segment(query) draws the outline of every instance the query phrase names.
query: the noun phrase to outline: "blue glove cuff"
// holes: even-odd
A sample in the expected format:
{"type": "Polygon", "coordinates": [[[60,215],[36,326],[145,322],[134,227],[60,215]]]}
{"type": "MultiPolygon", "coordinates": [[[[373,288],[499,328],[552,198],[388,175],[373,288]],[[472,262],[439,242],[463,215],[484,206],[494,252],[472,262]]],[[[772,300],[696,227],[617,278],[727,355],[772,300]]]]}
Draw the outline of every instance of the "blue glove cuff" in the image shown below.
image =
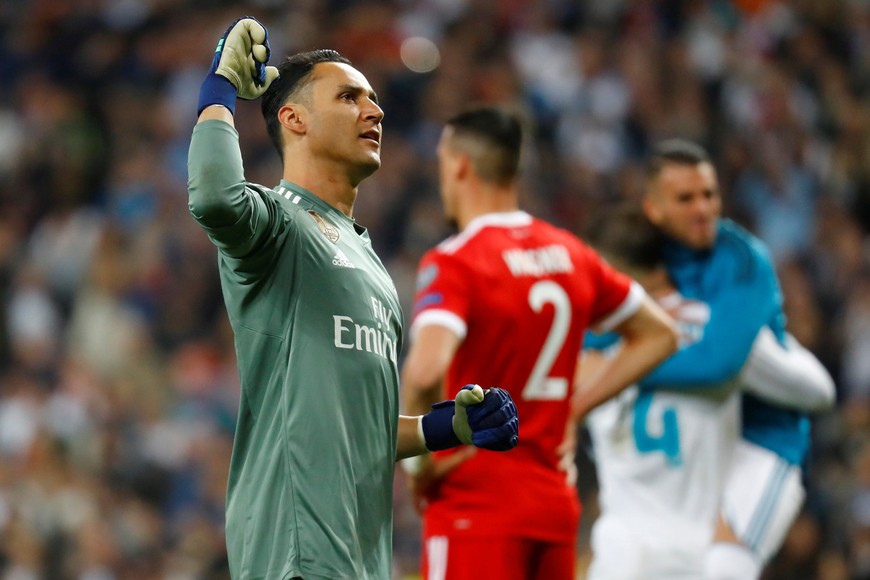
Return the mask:
{"type": "Polygon", "coordinates": [[[430,412],[422,416],[422,426],[426,449],[433,451],[437,451],[456,447],[462,444],[453,430],[453,420],[455,403],[452,399],[434,404],[430,412]]]}
{"type": "Polygon", "coordinates": [[[209,73],[206,77],[201,86],[197,111],[197,118],[205,108],[211,105],[221,105],[227,108],[231,114],[234,114],[237,95],[237,91],[235,87],[226,77],[213,73],[209,73]]]}

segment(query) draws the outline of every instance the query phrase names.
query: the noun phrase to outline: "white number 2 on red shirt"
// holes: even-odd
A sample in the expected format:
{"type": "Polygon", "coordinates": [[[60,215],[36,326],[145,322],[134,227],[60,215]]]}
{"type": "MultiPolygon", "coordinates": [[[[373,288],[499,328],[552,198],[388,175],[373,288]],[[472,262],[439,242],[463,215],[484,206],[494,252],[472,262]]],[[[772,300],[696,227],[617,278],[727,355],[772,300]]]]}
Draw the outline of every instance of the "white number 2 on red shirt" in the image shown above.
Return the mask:
{"type": "Polygon", "coordinates": [[[535,283],[530,289],[528,299],[533,312],[540,313],[545,305],[552,304],[554,308],[554,316],[546,339],[527,382],[522,392],[522,400],[561,400],[567,396],[569,383],[567,378],[547,376],[564,344],[570,325],[572,312],[570,298],[564,289],[554,281],[542,280],[535,283]]]}

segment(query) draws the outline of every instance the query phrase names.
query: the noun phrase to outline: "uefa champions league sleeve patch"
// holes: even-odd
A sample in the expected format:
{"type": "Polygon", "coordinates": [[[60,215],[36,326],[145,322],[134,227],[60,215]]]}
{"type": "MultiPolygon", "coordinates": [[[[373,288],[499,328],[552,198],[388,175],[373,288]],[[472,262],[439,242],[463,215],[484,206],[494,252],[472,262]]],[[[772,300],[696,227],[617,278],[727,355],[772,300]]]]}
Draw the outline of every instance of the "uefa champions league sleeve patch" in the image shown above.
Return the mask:
{"type": "Polygon", "coordinates": [[[438,267],[435,263],[430,265],[421,270],[418,274],[416,284],[416,291],[418,292],[426,288],[434,282],[438,275],[438,267]]]}

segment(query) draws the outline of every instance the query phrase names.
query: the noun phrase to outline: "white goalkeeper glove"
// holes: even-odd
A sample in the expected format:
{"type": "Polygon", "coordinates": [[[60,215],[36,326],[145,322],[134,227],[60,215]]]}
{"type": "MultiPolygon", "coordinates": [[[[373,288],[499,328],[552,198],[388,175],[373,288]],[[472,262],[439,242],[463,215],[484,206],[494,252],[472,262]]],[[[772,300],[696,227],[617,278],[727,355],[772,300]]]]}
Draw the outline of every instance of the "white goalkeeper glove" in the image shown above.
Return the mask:
{"type": "Polygon", "coordinates": [[[234,113],[235,98],[250,100],[260,97],[280,74],[275,66],[265,66],[270,56],[270,49],[267,29],[253,17],[243,17],[232,24],[218,42],[210,68],[201,88],[198,109],[198,114],[208,106],[216,104],[223,105],[234,113]]]}

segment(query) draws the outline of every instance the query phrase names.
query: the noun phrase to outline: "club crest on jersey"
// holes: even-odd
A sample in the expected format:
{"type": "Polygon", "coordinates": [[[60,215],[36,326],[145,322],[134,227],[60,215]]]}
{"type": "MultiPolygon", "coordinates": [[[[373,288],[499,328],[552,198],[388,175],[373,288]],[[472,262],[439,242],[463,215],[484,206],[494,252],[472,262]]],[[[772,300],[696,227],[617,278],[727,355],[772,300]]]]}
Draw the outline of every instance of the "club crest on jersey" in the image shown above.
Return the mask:
{"type": "Polygon", "coordinates": [[[340,236],[338,229],[326,220],[315,211],[311,210],[308,210],[309,215],[313,217],[316,222],[319,229],[323,235],[333,243],[337,243],[340,236]]]}

